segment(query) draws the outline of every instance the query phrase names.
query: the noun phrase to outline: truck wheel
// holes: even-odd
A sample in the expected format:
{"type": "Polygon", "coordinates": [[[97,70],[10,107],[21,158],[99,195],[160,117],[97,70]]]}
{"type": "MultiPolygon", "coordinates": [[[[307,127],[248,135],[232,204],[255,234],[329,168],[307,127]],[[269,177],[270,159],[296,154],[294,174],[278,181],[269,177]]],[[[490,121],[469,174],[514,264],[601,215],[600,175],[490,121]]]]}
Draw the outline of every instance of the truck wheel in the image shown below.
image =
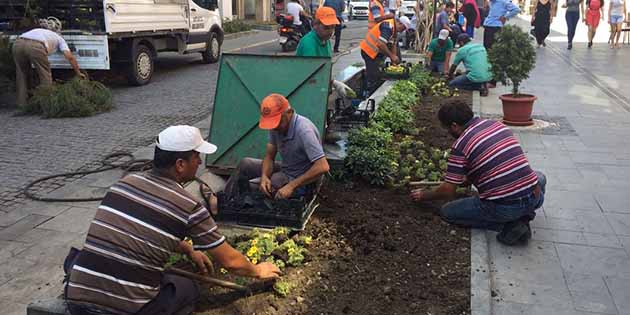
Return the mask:
{"type": "Polygon", "coordinates": [[[203,62],[207,64],[211,63],[215,63],[219,60],[221,52],[221,46],[218,40],[217,33],[211,32],[207,43],[206,50],[202,54],[203,62]]]}
{"type": "Polygon", "coordinates": [[[138,86],[145,85],[150,81],[154,71],[154,54],[152,50],[145,45],[139,44],[136,48],[132,56],[132,61],[128,70],[128,79],[130,84],[138,86]]]}

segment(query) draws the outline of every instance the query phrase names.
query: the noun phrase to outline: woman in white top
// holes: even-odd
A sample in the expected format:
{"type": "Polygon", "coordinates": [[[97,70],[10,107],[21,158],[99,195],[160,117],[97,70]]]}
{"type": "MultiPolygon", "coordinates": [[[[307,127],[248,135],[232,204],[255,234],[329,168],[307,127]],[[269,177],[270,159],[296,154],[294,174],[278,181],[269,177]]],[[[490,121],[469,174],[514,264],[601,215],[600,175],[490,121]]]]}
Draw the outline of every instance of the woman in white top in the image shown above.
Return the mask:
{"type": "Polygon", "coordinates": [[[618,42],[621,34],[622,25],[626,14],[625,0],[611,0],[610,3],[608,13],[609,22],[611,26],[611,34],[609,39],[610,47],[611,49],[620,47],[618,42]]]}

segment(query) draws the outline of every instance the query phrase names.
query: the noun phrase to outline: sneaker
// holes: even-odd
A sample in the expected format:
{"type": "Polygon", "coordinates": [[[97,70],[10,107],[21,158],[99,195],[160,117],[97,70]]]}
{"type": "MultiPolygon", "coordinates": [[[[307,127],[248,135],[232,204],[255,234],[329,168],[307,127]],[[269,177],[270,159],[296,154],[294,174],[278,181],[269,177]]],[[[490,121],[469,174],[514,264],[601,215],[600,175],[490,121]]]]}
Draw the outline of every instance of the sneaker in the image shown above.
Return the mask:
{"type": "Polygon", "coordinates": [[[530,233],[528,228],[526,224],[519,220],[507,223],[506,223],[503,229],[496,237],[497,241],[503,244],[508,246],[512,246],[520,243],[522,238],[528,239],[527,234],[530,233]]]}

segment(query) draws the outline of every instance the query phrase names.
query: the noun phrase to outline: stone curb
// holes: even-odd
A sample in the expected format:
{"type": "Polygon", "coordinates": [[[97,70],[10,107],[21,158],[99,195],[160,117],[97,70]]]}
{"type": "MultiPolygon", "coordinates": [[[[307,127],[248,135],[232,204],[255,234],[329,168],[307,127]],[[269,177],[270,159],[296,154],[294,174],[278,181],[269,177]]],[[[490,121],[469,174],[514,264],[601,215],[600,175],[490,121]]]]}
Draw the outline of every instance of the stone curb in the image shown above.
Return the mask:
{"type": "Polygon", "coordinates": [[[471,306],[471,315],[486,315],[491,314],[491,279],[489,261],[489,250],[486,230],[472,229],[471,234],[471,306]]]}
{"type": "Polygon", "coordinates": [[[224,36],[224,40],[230,40],[253,35],[257,34],[260,31],[258,30],[249,30],[251,31],[246,31],[228,34],[225,34],[224,36]]]}
{"type": "MultiPolygon", "coordinates": [[[[491,314],[491,279],[489,261],[489,249],[487,235],[486,231],[477,229],[471,229],[471,283],[470,287],[471,305],[471,315],[484,315],[491,314]]],[[[481,116],[481,101],[479,91],[473,91],[473,111],[476,116],[481,116]]]]}

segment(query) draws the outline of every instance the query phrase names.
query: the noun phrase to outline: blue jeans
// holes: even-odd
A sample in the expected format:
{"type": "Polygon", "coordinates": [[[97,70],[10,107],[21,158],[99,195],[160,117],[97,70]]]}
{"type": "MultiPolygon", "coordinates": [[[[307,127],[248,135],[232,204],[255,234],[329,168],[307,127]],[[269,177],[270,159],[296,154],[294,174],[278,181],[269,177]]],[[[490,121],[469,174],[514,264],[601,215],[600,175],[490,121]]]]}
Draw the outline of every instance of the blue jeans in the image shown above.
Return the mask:
{"type": "Polygon", "coordinates": [[[565,15],[568,31],[567,35],[568,37],[568,43],[572,43],[573,39],[575,35],[576,28],[580,18],[580,14],[579,11],[574,12],[572,11],[567,11],[565,15]]]}
{"type": "Polygon", "coordinates": [[[541,190],[541,194],[536,198],[533,194],[523,198],[518,202],[511,204],[505,204],[486,200],[482,200],[477,196],[459,199],[448,203],[443,206],[441,210],[441,217],[448,223],[482,229],[487,229],[496,231],[500,231],[506,223],[517,220],[522,217],[529,216],[530,220],[535,217],[535,210],[539,208],[543,205],[545,192],[546,180],[545,175],[540,172],[536,172],[541,190]]]}
{"type": "Polygon", "coordinates": [[[443,61],[431,61],[431,72],[438,72],[443,73],[444,71],[444,66],[445,62],[443,61]]]}
{"type": "Polygon", "coordinates": [[[471,39],[474,37],[474,26],[472,25],[467,25],[466,30],[466,32],[471,39]]]}
{"type": "Polygon", "coordinates": [[[482,87],[485,82],[473,82],[469,80],[465,73],[456,77],[448,83],[451,88],[457,88],[463,90],[481,90],[482,87]]]}

